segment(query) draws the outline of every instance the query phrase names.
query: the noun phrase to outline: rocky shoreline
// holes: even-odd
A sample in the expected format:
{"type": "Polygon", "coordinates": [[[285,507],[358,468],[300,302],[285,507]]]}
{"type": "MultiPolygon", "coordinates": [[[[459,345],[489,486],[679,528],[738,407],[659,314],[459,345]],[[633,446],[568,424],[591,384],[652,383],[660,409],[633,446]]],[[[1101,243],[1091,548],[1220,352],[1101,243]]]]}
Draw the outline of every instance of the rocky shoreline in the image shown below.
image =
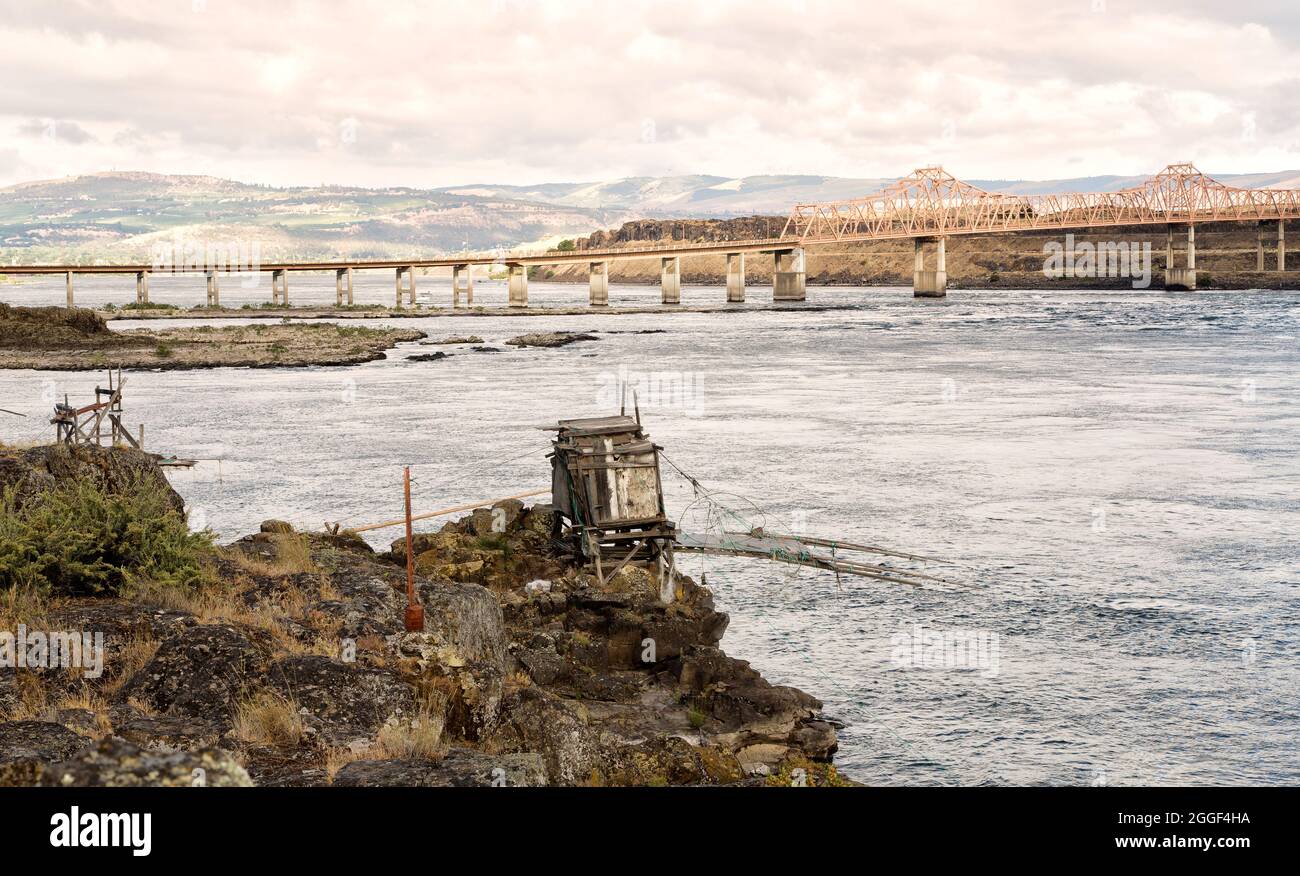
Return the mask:
{"type": "MultiPolygon", "coordinates": [[[[0,785],[190,785],[198,775],[208,785],[460,786],[493,785],[848,785],[833,767],[837,726],[812,695],[769,683],[747,663],[727,656],[718,646],[729,623],[705,585],[678,573],[673,602],[665,604],[644,570],[626,568],[602,585],[556,547],[552,509],[511,501],[480,510],[413,539],[419,598],[425,612],[424,632],[405,632],[405,539],[378,553],[355,535],[299,533],[277,520],[211,555],[209,583],[191,593],[149,585],[113,597],[55,597],[38,611],[15,609],[23,602],[10,590],[2,629],[94,630],[105,636],[104,673],[93,679],[65,669],[0,668],[0,785]]],[[[37,449],[0,455],[0,485],[36,497],[50,482],[73,477],[99,478],[106,488],[130,480],[110,473],[130,471],[165,486],[165,478],[149,457],[134,451],[37,449]]]]}
{"type": "Polygon", "coordinates": [[[350,365],[386,358],[386,351],[399,343],[423,339],[427,335],[417,330],[336,325],[332,323],[282,325],[206,326],[159,330],[152,329],[110,330],[100,314],[85,309],[0,307],[0,368],[80,371],[105,367],[160,370],[183,370],[223,367],[290,367],[350,365]]]}

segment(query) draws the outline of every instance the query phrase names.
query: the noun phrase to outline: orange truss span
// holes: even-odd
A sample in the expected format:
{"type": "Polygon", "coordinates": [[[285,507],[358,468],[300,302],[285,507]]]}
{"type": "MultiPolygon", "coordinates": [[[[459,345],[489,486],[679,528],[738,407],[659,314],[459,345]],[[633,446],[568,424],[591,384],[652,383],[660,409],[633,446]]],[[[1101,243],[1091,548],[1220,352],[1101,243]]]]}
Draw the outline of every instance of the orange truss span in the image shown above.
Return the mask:
{"type": "Polygon", "coordinates": [[[1227,221],[1281,220],[1300,217],[1300,189],[1245,189],[1228,186],[1200,172],[1189,162],[1170,165],[1139,187],[1104,193],[1073,193],[1023,196],[988,192],[961,181],[939,167],[922,168],[873,195],[859,199],[794,206],[781,237],[798,239],[804,243],[937,236],[1062,228],[1227,221]]]}

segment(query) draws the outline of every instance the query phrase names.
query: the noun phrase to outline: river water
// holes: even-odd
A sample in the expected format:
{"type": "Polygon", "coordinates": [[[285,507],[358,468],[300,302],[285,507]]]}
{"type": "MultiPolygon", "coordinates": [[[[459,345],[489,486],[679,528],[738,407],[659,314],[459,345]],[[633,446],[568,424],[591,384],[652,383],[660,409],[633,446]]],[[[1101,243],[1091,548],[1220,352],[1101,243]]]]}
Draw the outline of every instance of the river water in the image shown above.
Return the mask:
{"type": "MultiPolygon", "coordinates": [[[[232,540],[271,516],[314,527],[325,521],[372,522],[401,514],[401,466],[414,465],[416,507],[426,509],[548,486],[545,425],[560,418],[611,413],[620,377],[637,385],[646,428],[672,460],[748,521],[959,560],[947,573],[974,587],[917,589],[740,559],[684,557],[682,567],[706,578],[733,622],[722,645],[776,682],[795,685],[824,699],[827,713],[845,722],[838,762],[853,779],[876,784],[1293,784],[1300,781],[1297,655],[1300,650],[1300,297],[1292,293],[1191,293],[952,292],[945,301],[916,301],[906,289],[811,288],[803,311],[763,311],[771,291],[755,287],[749,304],[725,313],[446,317],[391,321],[441,336],[474,333],[500,353],[404,344],[386,360],[356,367],[132,373],[127,386],[128,422],[146,422],[149,448],[206,460],[171,477],[198,519],[232,540]],[[600,340],[552,350],[516,350],[501,343],[517,333],[559,329],[596,331],[600,340]],[[438,348],[454,354],[441,362],[415,363],[405,357],[438,348]]],[[[39,417],[56,396],[87,400],[100,374],[0,372],[0,405],[39,417]]],[[[689,483],[665,467],[666,501],[687,528],[706,524],[689,483]]],[[[0,286],[0,301],[59,304],[61,279],[0,286]]],[[[202,300],[201,278],[154,278],[153,298],[190,306],[202,300]]],[[[79,303],[130,300],[129,279],[79,279],[79,303]]],[[[582,305],[586,288],[533,283],[536,306],[582,305]]],[[[392,277],[358,277],[357,301],[391,302],[392,277]]],[[[296,304],[333,301],[331,277],[291,288],[296,304]]],[[[14,440],[47,434],[39,419],[3,419],[0,438],[14,440]]],[[[654,304],[658,289],[614,286],[612,304],[654,304]]],[[[269,300],[269,291],[226,284],[225,303],[269,300]]],[[[683,304],[718,304],[722,289],[686,287],[683,304]]],[[[477,304],[504,304],[501,283],[478,283],[477,304]]],[[[448,298],[448,280],[419,279],[448,298]]]]}

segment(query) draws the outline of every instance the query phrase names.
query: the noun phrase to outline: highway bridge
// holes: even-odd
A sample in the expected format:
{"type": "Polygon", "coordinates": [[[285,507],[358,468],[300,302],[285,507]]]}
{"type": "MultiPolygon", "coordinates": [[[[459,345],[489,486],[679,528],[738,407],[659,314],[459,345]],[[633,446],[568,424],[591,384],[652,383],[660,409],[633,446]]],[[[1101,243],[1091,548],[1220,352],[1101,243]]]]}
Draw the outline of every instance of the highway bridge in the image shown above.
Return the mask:
{"type": "Polygon", "coordinates": [[[1286,270],[1285,220],[1300,218],[1300,190],[1235,188],[1216,181],[1188,163],[1170,165],[1139,186],[1114,192],[1017,195],[989,192],[959,180],[939,167],[922,168],[875,193],[859,199],[794,206],[780,237],[750,240],[622,246],[616,248],[443,254],[421,259],[281,262],[240,265],[179,257],[155,259],[155,264],[57,264],[4,266],[0,272],[11,275],[66,275],[66,306],[74,305],[74,276],[97,274],[135,275],[137,303],[149,303],[149,279],[152,274],[204,273],[207,283],[207,305],[220,308],[220,276],[236,272],[269,272],[272,277],[272,303],[288,305],[291,272],[335,272],[337,305],[352,304],[354,271],[394,271],[396,307],[416,304],[416,269],[451,268],[453,307],[473,304],[473,266],[500,266],[507,273],[509,307],[528,307],[528,269],[533,266],[588,265],[591,306],[608,306],[609,265],[620,260],[659,259],[663,304],[680,304],[682,257],[697,255],[726,255],[727,302],[744,302],[746,256],[771,256],[774,260],[773,300],[802,302],[806,296],[805,249],[833,243],[902,239],[914,240],[913,290],[917,297],[944,297],[947,288],[945,239],[952,236],[1136,226],[1166,226],[1165,286],[1168,290],[1196,288],[1196,224],[1235,222],[1257,224],[1257,267],[1264,271],[1266,241],[1276,235],[1277,271],[1286,270]]]}

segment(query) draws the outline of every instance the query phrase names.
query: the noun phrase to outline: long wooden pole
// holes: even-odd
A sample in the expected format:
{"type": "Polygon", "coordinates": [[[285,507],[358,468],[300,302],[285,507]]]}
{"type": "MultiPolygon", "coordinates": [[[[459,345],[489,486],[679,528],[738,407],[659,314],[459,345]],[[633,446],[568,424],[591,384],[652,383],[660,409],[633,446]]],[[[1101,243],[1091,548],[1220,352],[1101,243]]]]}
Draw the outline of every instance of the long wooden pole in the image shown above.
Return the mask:
{"type": "MultiPolygon", "coordinates": [[[[547,488],[510,496],[473,502],[412,516],[410,521],[417,521],[458,512],[491,505],[508,500],[528,498],[549,493],[551,488],[547,488]]],[[[404,517],[399,519],[361,526],[348,528],[352,532],[362,532],[399,525],[406,521],[404,517]]]]}

